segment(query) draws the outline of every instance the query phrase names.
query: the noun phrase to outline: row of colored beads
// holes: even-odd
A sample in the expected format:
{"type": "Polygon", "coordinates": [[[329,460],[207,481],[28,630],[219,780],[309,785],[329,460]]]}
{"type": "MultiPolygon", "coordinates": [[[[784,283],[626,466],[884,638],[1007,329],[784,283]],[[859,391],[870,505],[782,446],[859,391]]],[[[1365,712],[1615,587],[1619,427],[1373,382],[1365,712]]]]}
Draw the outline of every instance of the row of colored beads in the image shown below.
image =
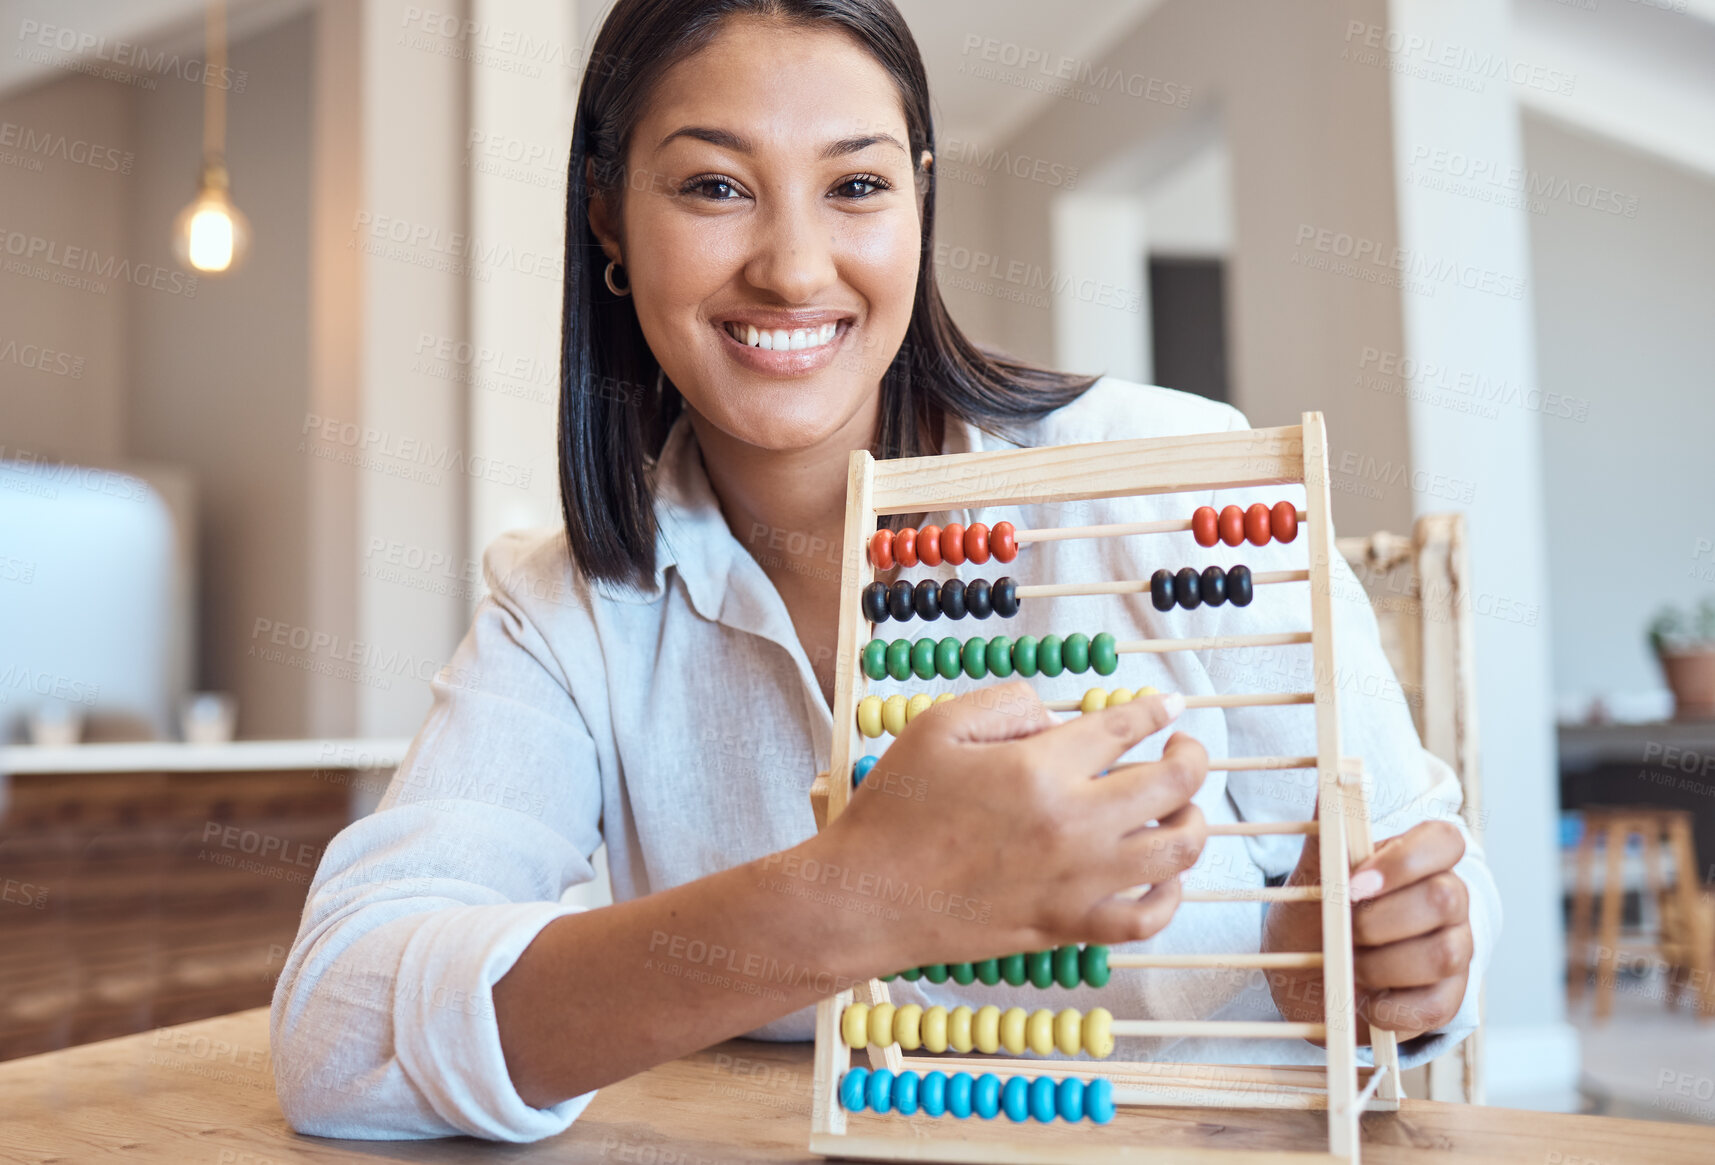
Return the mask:
{"type": "Polygon", "coordinates": [[[1265,545],[1272,539],[1288,544],[1295,539],[1298,527],[1297,508],[1292,502],[1282,500],[1271,507],[1259,502],[1244,510],[1235,505],[1227,505],[1219,513],[1211,506],[1200,507],[1193,513],[1192,528],[1195,540],[1203,547],[1213,547],[1218,541],[1234,547],[1247,540],[1257,546],[1265,545]]]}
{"type": "Polygon", "coordinates": [[[933,1118],[948,1114],[961,1119],[974,1115],[991,1120],[1003,1111],[1010,1120],[1021,1123],[1031,1118],[1049,1124],[1055,1117],[1074,1123],[1087,1117],[1095,1124],[1111,1123],[1115,1114],[1112,1081],[1102,1077],[1086,1082],[1076,1077],[1010,1077],[1004,1081],[991,1072],[973,1078],[969,1073],[929,1071],[922,1074],[856,1067],[847,1072],[840,1081],[839,1096],[842,1108],[855,1113],[867,1109],[880,1113],[895,1111],[908,1117],[920,1111],[933,1118]]]}
{"type": "Polygon", "coordinates": [[[885,529],[876,531],[869,544],[869,560],[877,569],[886,570],[896,566],[912,567],[921,564],[934,567],[944,562],[959,566],[967,561],[980,565],[988,562],[991,556],[1003,563],[1013,562],[1018,549],[1013,524],[1002,521],[991,530],[984,523],[973,523],[969,528],[955,522],[943,527],[927,526],[919,530],[908,528],[896,532],[885,529]]]}
{"type": "Polygon", "coordinates": [[[898,1043],[905,1052],[917,1050],[994,1053],[1002,1049],[1016,1055],[1028,1050],[1043,1056],[1057,1051],[1072,1056],[1084,1050],[1097,1059],[1109,1057],[1114,1049],[1111,1013],[1099,1006],[1086,1015],[1073,1008],[1027,1011],[1019,1006],[1003,1010],[991,1004],[974,1011],[965,1005],[950,1010],[939,1006],[850,1003],[841,1016],[841,1039],[851,1048],[898,1043]]]}
{"type": "Polygon", "coordinates": [[[954,637],[892,640],[872,639],[861,651],[860,662],[864,674],[873,681],[887,678],[956,679],[961,673],[973,679],[1010,677],[1014,672],[1029,679],[1039,673],[1052,679],[1066,670],[1079,675],[1091,669],[1103,677],[1117,671],[1117,642],[1111,633],[1103,632],[1091,637],[1078,632],[1063,638],[1050,634],[1039,641],[1034,637],[974,637],[962,642],[954,637]]]}
{"type": "Polygon", "coordinates": [[[1090,688],[1082,695],[1079,711],[1086,713],[1101,711],[1107,707],[1122,705],[1144,695],[1158,694],[1156,688],[1146,685],[1138,689],[1120,688],[1109,690],[1098,688],[1090,688]]]}
{"type": "Polygon", "coordinates": [[[964,986],[977,982],[992,986],[1005,982],[1013,987],[1031,984],[1044,990],[1056,983],[1069,990],[1082,983],[1095,987],[1105,986],[1109,982],[1108,946],[1094,944],[1081,946],[1073,944],[1047,950],[1029,952],[982,960],[974,963],[930,964],[883,977],[885,982],[900,978],[913,982],[921,978],[937,984],[949,980],[964,986]]]}
{"type": "Polygon", "coordinates": [[[945,692],[933,697],[921,692],[908,698],[897,693],[884,699],[877,696],[865,696],[859,703],[857,715],[860,732],[870,738],[876,738],[885,733],[896,736],[903,732],[905,726],[933,704],[954,699],[954,693],[945,692]]]}
{"type": "Polygon", "coordinates": [[[921,580],[914,585],[903,579],[895,581],[891,586],[877,581],[867,584],[862,593],[862,606],[866,620],[881,624],[889,618],[903,621],[915,617],[931,622],[943,614],[952,619],[963,619],[967,614],[978,619],[986,619],[992,614],[1007,618],[1018,614],[1017,582],[1005,575],[991,583],[980,578],[966,583],[956,578],[939,584],[934,580],[921,580]]]}
{"type": "Polygon", "coordinates": [[[1176,573],[1164,569],[1158,570],[1151,576],[1151,591],[1153,606],[1159,611],[1169,611],[1176,605],[1193,610],[1203,604],[1219,606],[1228,601],[1239,607],[1249,606],[1255,593],[1251,569],[1243,565],[1236,565],[1227,570],[1212,564],[1200,573],[1193,567],[1185,567],[1176,573]]]}

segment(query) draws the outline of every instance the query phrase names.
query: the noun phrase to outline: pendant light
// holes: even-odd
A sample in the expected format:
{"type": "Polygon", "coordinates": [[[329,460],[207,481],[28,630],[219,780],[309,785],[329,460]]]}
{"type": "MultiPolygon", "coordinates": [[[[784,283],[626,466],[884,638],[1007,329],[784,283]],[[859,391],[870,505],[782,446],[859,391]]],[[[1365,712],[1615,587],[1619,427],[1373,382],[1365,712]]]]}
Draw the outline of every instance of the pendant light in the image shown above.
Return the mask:
{"type": "Polygon", "coordinates": [[[196,198],[178,214],[174,227],[174,251],[179,263],[204,274],[223,274],[235,268],[243,258],[249,242],[249,223],[231,202],[229,177],[224,160],[226,107],[224,86],[228,83],[225,0],[209,0],[206,16],[206,52],[204,83],[204,124],[202,165],[196,198]],[[221,84],[209,84],[210,75],[221,84]]]}

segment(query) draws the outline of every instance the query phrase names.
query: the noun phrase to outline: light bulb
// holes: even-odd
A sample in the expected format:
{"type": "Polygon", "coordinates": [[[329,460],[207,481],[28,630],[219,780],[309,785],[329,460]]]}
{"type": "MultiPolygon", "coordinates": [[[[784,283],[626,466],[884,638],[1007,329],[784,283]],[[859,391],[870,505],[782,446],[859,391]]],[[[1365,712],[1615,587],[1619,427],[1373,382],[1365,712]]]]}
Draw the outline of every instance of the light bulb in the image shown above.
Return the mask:
{"type": "Polygon", "coordinates": [[[174,251],[181,264],[203,273],[222,274],[237,266],[244,257],[249,237],[248,222],[229,200],[225,167],[211,163],[204,169],[197,196],[177,217],[174,230],[174,251]]]}

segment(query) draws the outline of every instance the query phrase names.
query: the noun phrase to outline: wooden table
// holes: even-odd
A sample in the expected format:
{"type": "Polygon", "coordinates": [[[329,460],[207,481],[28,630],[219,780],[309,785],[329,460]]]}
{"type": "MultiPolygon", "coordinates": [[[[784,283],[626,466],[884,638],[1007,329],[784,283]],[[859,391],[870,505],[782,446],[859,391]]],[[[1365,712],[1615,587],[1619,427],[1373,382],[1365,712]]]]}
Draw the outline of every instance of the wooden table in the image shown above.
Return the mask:
{"type": "MultiPolygon", "coordinates": [[[[733,1041],[604,1089],[567,1134],[529,1146],[494,1145],[464,1138],[421,1142],[330,1141],[298,1136],[287,1128],[275,1098],[264,1010],[259,1009],[0,1064],[0,1160],[9,1163],[120,1161],[142,1165],[277,1165],[288,1162],[596,1162],[638,1165],[736,1165],[740,1163],[817,1161],[807,1153],[810,1046],[733,1041]]],[[[1365,1163],[1520,1163],[1524,1165],[1704,1165],[1715,1160],[1715,1128],[1409,1101],[1399,1113],[1364,1117],[1365,1163]]],[[[1152,1145],[1151,1152],[1116,1153],[1114,1160],[1172,1162],[1175,1147],[1313,1150],[1324,1148],[1324,1127],[1316,1112],[1129,1110],[1108,1127],[1012,1126],[1006,1122],[853,1117],[852,1131],[898,1130],[913,1124],[970,1141],[1019,1134],[1086,1145],[1152,1145]]],[[[1271,1165],[1271,1156],[1257,1156],[1253,1165],[1271,1165]]]]}

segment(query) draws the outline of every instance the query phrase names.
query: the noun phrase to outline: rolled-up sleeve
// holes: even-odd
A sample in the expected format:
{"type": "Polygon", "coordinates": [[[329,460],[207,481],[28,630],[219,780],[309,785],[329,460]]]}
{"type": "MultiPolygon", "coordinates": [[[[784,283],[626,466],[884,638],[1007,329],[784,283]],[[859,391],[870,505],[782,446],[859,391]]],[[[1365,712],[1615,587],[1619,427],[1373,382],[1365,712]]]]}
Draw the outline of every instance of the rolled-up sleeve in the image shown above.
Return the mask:
{"type": "Polygon", "coordinates": [[[271,1033],[278,1096],[288,1120],[299,1132],[343,1138],[396,1139],[467,1134],[495,1140],[531,1141],[563,1131],[586,1108],[593,1092],[542,1110],[525,1104],[510,1085],[491,990],[546,924],[579,908],[560,902],[566,889],[594,879],[591,857],[601,841],[602,798],[597,751],[557,658],[523,610],[504,593],[491,549],[484,566],[492,587],[453,659],[433,683],[433,706],[376,812],[341,831],[324,855],[273,998],[271,1033]]]}

